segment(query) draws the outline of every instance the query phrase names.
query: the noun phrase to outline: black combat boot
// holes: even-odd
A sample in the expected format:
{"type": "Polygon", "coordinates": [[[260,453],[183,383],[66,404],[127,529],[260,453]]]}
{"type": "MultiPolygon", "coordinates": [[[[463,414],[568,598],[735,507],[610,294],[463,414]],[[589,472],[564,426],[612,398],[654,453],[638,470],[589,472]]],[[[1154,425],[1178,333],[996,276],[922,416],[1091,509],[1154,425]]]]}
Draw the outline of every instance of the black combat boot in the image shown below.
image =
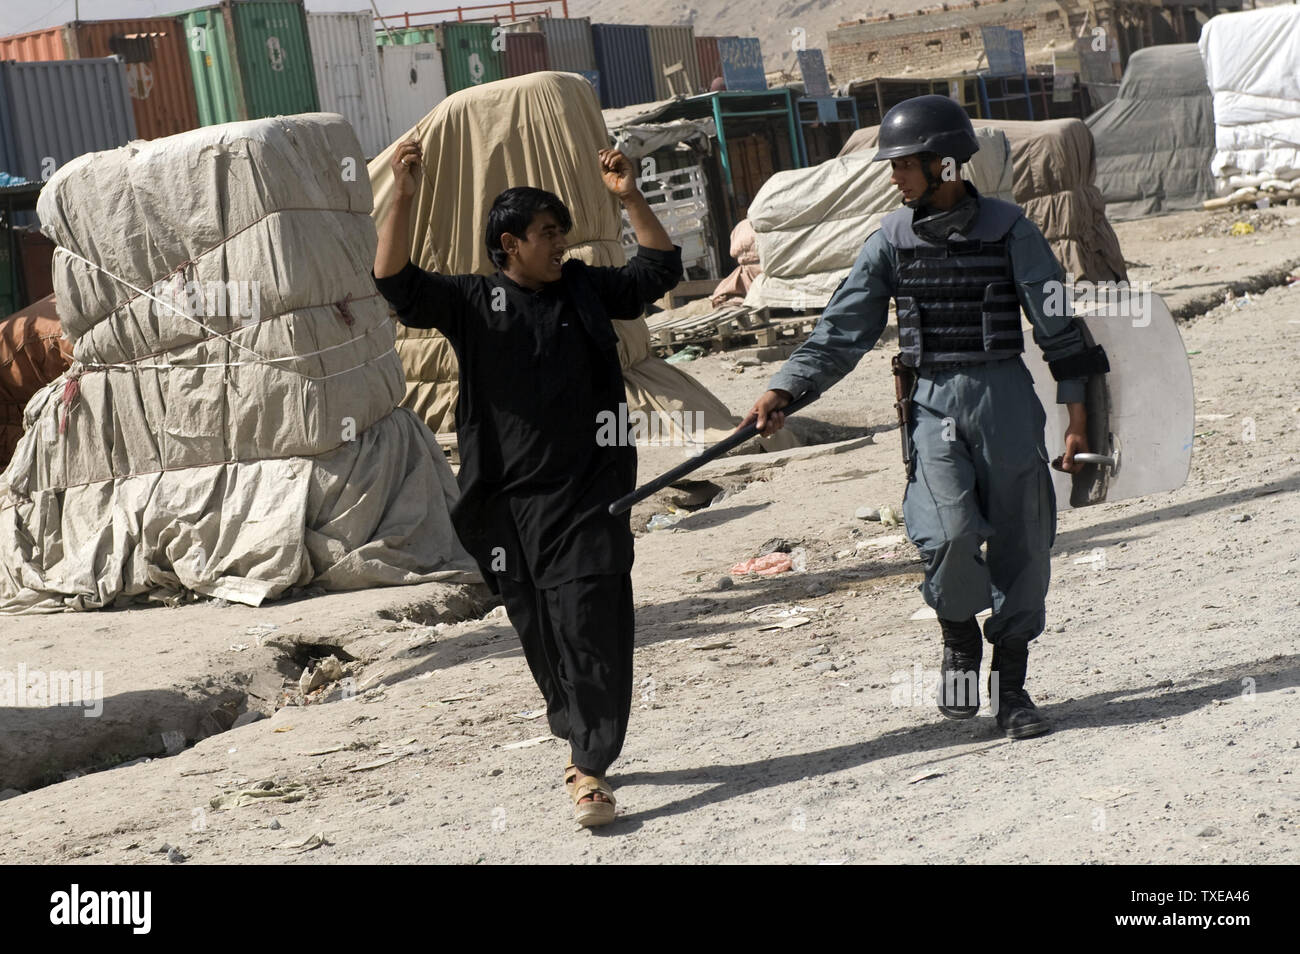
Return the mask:
{"type": "Polygon", "coordinates": [[[1014,644],[1010,646],[994,646],[989,686],[990,696],[996,695],[998,707],[996,718],[997,724],[1007,737],[1017,739],[1033,737],[1050,731],[1051,725],[1037,709],[1024,687],[1027,669],[1028,645],[1014,644]]]}
{"type": "Polygon", "coordinates": [[[944,647],[937,701],[940,713],[947,719],[963,720],[975,717],[980,707],[979,690],[979,671],[982,653],[982,637],[980,627],[974,618],[963,621],[953,621],[940,618],[944,647]]]}

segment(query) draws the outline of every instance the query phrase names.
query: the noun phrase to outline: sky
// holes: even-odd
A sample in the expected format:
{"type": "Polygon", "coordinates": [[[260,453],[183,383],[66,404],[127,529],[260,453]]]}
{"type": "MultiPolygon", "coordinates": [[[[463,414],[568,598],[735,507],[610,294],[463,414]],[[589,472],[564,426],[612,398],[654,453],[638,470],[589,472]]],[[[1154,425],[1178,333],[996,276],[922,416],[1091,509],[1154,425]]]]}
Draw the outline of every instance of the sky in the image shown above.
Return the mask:
{"type": "MultiPolygon", "coordinates": [[[[62,24],[76,19],[76,0],[0,0],[0,37],[62,24]]],[[[209,5],[202,0],[79,0],[81,20],[96,20],[158,16],[209,5]]],[[[414,10],[431,10],[484,5],[475,0],[375,0],[381,14],[414,10]]],[[[359,11],[369,9],[369,0],[307,0],[306,8],[312,12],[359,11]]]]}

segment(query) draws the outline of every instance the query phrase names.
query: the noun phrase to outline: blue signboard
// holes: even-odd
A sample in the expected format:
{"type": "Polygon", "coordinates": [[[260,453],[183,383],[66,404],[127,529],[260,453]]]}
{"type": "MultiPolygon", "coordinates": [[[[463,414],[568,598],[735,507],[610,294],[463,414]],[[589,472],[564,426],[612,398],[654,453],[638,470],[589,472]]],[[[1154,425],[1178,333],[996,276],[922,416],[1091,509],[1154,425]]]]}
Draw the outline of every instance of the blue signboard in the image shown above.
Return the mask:
{"type": "Polygon", "coordinates": [[[593,87],[596,93],[598,102],[602,102],[601,97],[600,72],[596,70],[576,70],[577,73],[585,78],[593,87]]]}
{"type": "Polygon", "coordinates": [[[718,39],[718,47],[726,89],[730,91],[748,90],[753,91],[762,91],[767,89],[760,42],[757,38],[722,37],[718,39]]]}
{"type": "Polygon", "coordinates": [[[1002,26],[986,26],[981,28],[989,73],[994,76],[1019,75],[1026,72],[1022,31],[1008,29],[1002,26]]]}
{"type": "Polygon", "coordinates": [[[804,95],[809,98],[830,96],[829,80],[822,51],[818,49],[797,51],[797,58],[804,85],[804,95]]]}

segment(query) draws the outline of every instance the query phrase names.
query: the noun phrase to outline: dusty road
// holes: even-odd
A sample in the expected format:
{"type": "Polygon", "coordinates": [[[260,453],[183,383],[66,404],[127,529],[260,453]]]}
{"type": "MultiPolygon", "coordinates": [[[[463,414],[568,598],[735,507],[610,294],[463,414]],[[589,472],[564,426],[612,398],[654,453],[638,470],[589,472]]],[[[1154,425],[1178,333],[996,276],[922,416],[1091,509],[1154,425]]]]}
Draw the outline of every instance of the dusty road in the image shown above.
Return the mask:
{"type": "MultiPolygon", "coordinates": [[[[713,466],[725,499],[637,542],[638,688],[629,741],[614,773],[622,820],[599,834],[575,831],[562,783],[563,745],[546,740],[537,694],[508,623],[463,593],[436,586],[308,598],[259,608],[201,606],[2,620],[4,664],[103,670],[106,701],[99,720],[66,709],[1,713],[3,742],[51,779],[141,752],[141,739],[200,740],[177,754],[71,777],[0,801],[0,862],[155,863],[188,863],[489,862],[1283,862],[1296,847],[1300,650],[1300,288],[1281,285],[1205,312],[1180,326],[1195,376],[1198,423],[1192,474],[1180,492],[1060,514],[1046,633],[1032,645],[1029,690],[1057,726],[1050,736],[1006,742],[986,714],[968,723],[944,722],[913,681],[938,667],[939,639],[934,621],[917,620],[919,563],[898,529],[854,518],[858,507],[901,506],[902,487],[886,343],[810,412],[807,434],[846,442],[713,466]],[[777,536],[805,547],[808,570],[718,588],[729,567],[777,536]],[[292,706],[303,666],[334,652],[345,676],[292,706]],[[275,711],[272,717],[223,732],[243,710],[275,711]]],[[[1176,309],[1270,271],[1300,265],[1300,209],[1272,210],[1253,236],[1195,235],[1212,217],[1192,212],[1117,228],[1135,279],[1151,279],[1176,309]]],[[[687,366],[737,411],[749,406],[778,362],[737,368],[753,351],[710,356],[687,366]]],[[[663,509],[662,500],[637,510],[638,522],[663,509]]]]}

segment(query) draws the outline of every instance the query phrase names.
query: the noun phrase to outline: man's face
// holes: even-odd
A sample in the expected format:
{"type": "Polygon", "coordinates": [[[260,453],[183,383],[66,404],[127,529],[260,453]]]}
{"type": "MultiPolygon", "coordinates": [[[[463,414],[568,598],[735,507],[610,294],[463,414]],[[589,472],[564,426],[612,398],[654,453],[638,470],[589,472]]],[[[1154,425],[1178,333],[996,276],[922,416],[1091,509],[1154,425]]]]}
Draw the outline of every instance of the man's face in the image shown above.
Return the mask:
{"type": "Polygon", "coordinates": [[[554,214],[547,210],[535,216],[522,237],[510,235],[509,239],[503,237],[503,247],[516,256],[516,270],[528,281],[544,283],[558,281],[562,277],[561,260],[567,248],[566,235],[554,214]]]}
{"type": "MultiPolygon", "coordinates": [[[[913,155],[889,160],[892,171],[890,182],[898,188],[904,202],[916,201],[925,191],[928,185],[923,171],[921,157],[913,155]]],[[[931,161],[937,163],[937,159],[931,161]]]]}

